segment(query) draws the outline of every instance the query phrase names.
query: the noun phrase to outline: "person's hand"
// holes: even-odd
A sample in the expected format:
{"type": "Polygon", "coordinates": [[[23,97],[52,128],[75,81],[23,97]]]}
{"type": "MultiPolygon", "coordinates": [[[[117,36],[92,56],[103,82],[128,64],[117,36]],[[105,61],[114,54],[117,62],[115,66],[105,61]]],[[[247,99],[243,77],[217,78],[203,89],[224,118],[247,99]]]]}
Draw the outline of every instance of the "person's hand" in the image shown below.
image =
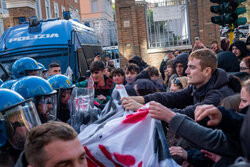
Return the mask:
{"type": "Polygon", "coordinates": [[[173,53],[169,53],[167,56],[169,60],[176,58],[175,57],[173,53]]]}
{"type": "Polygon", "coordinates": [[[128,110],[137,111],[140,107],[144,106],[143,105],[137,102],[133,99],[128,97],[125,97],[121,99],[123,107],[126,109],[124,110],[128,110]]]}
{"type": "Polygon", "coordinates": [[[195,120],[196,122],[201,120],[208,116],[210,120],[207,123],[208,126],[216,126],[220,123],[222,119],[222,115],[220,111],[219,112],[218,108],[212,105],[200,105],[202,106],[197,106],[195,110],[195,120]]]}
{"type": "MultiPolygon", "coordinates": [[[[130,96],[125,98],[132,99],[137,102],[141,104],[145,104],[145,102],[143,96],[130,96]]],[[[122,98],[121,100],[122,102],[124,98],[122,98]]]]}
{"type": "Polygon", "coordinates": [[[204,156],[210,159],[216,163],[217,162],[221,159],[221,156],[218,155],[205,150],[201,150],[202,153],[204,153],[204,156]]]}
{"type": "Polygon", "coordinates": [[[178,156],[185,160],[187,160],[187,155],[188,157],[187,151],[185,150],[181,147],[175,146],[173,146],[169,148],[170,154],[173,156],[178,156]]]}
{"type": "Polygon", "coordinates": [[[104,95],[103,95],[99,95],[97,96],[98,100],[102,101],[103,99],[105,102],[106,98],[104,95]]]}
{"type": "Polygon", "coordinates": [[[175,113],[168,109],[168,108],[157,102],[152,101],[151,103],[150,101],[149,112],[151,117],[156,119],[166,121],[168,123],[169,123],[171,119],[175,116],[175,113]]]}
{"type": "Polygon", "coordinates": [[[196,46],[197,46],[201,49],[205,49],[207,47],[199,40],[195,42],[196,46]]]}
{"type": "Polygon", "coordinates": [[[194,51],[198,49],[203,49],[208,48],[199,40],[197,41],[195,41],[192,51],[194,51]]]}
{"type": "Polygon", "coordinates": [[[101,57],[102,56],[98,55],[94,58],[94,61],[101,61],[101,57]]]}
{"type": "Polygon", "coordinates": [[[166,54],[166,56],[164,58],[165,63],[167,60],[171,60],[175,58],[174,54],[173,53],[170,53],[166,54]]]}

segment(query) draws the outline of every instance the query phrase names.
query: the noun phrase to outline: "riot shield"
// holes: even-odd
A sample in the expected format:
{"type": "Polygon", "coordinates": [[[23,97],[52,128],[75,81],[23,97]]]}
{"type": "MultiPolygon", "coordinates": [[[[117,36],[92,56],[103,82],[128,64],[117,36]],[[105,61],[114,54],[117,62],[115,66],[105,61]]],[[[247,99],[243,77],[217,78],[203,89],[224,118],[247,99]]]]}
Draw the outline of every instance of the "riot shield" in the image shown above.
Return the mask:
{"type": "Polygon", "coordinates": [[[94,89],[90,88],[83,88],[75,87],[72,92],[71,96],[70,105],[70,124],[79,134],[80,130],[80,127],[83,126],[83,127],[93,122],[98,119],[98,116],[100,112],[100,110],[94,107],[94,89]]]}

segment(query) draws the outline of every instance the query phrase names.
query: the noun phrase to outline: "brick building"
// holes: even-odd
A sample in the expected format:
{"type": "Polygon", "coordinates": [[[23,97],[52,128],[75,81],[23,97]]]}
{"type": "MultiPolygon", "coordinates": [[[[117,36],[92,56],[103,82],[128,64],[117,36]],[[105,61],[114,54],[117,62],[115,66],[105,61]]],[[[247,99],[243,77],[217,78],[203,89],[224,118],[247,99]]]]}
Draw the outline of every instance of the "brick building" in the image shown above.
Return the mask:
{"type": "MultiPolygon", "coordinates": [[[[174,49],[184,50],[191,49],[191,45],[184,47],[181,46],[179,47],[158,48],[150,49],[147,42],[148,40],[146,15],[146,11],[147,3],[142,1],[128,0],[116,0],[116,6],[117,26],[119,45],[119,50],[123,57],[121,59],[121,66],[124,66],[127,61],[135,55],[140,56],[149,64],[154,66],[159,67],[160,63],[165,55],[166,50],[176,50],[174,49]]],[[[209,8],[211,4],[210,0],[186,0],[187,6],[188,7],[189,29],[190,30],[189,37],[192,45],[194,42],[195,37],[199,37],[201,41],[207,45],[209,45],[212,40],[220,41],[219,26],[212,24],[210,19],[212,15],[209,8]]]]}
{"type": "Polygon", "coordinates": [[[9,17],[4,19],[4,28],[5,30],[9,27],[20,24],[21,23],[25,21],[28,21],[29,17],[33,16],[37,16],[40,19],[44,19],[61,18],[63,17],[62,13],[64,12],[62,11],[70,11],[72,19],[80,19],[80,11],[79,0],[5,0],[7,8],[9,12],[9,17]]]}
{"type": "Polygon", "coordinates": [[[63,11],[70,11],[72,19],[76,19],[80,20],[80,4],[79,0],[36,0],[36,12],[37,16],[41,19],[59,18],[63,18],[63,11]]]}
{"type": "Polygon", "coordinates": [[[118,44],[117,37],[117,33],[116,24],[114,20],[114,13],[112,5],[112,0],[80,0],[80,10],[81,20],[84,24],[88,24],[91,28],[95,29],[96,32],[99,37],[99,40],[102,46],[111,46],[116,45],[118,44]]]}

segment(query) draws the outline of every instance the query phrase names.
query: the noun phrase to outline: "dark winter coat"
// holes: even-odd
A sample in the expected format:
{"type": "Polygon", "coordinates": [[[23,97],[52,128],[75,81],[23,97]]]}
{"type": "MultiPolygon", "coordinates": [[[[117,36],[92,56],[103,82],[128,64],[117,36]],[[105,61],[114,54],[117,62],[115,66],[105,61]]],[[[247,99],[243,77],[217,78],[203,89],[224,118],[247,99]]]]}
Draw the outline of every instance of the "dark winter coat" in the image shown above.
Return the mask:
{"type": "Polygon", "coordinates": [[[232,47],[235,46],[241,51],[241,54],[239,58],[241,60],[245,57],[247,56],[248,51],[247,50],[246,43],[242,41],[238,41],[234,42],[230,47],[229,50],[232,51],[232,47]]]}
{"type": "Polygon", "coordinates": [[[27,167],[28,165],[27,160],[26,160],[24,152],[22,152],[19,157],[15,165],[15,167],[27,167]]]}
{"type": "Polygon", "coordinates": [[[133,82],[132,84],[128,83],[125,85],[125,88],[129,96],[137,96],[136,92],[133,86],[133,82]]]}
{"type": "Polygon", "coordinates": [[[235,54],[229,51],[225,51],[227,52],[221,52],[217,54],[218,62],[218,68],[222,68],[223,69],[227,72],[239,72],[240,70],[239,62],[238,59],[235,54]]]}
{"type": "Polygon", "coordinates": [[[148,66],[147,63],[143,61],[141,57],[137,56],[134,56],[133,58],[129,60],[129,63],[133,63],[138,65],[140,69],[140,71],[141,71],[148,66]]]}
{"type": "Polygon", "coordinates": [[[241,139],[241,143],[245,157],[249,160],[250,160],[250,108],[248,105],[248,110],[243,122],[240,134],[241,139]]]}
{"type": "Polygon", "coordinates": [[[225,131],[219,130],[213,130],[213,129],[202,126],[195,122],[190,118],[182,114],[176,114],[171,120],[169,125],[171,130],[173,130],[175,133],[194,145],[201,149],[204,149],[209,151],[231,159],[235,159],[236,158],[243,155],[241,147],[239,145],[239,140],[235,140],[230,138],[226,133],[222,133],[225,131]]]}
{"type": "Polygon", "coordinates": [[[184,69],[183,72],[183,76],[186,76],[185,71],[187,68],[189,54],[184,52],[184,53],[179,54],[174,60],[174,64],[173,62],[174,66],[174,68],[176,68],[176,64],[179,63],[181,63],[182,64],[184,69]]]}
{"type": "Polygon", "coordinates": [[[162,84],[157,80],[151,80],[150,76],[148,72],[148,71],[145,70],[141,72],[136,76],[135,81],[135,82],[139,79],[148,79],[152,81],[156,87],[156,88],[162,92],[165,92],[165,88],[163,84],[162,84]]]}
{"type": "Polygon", "coordinates": [[[233,95],[234,93],[232,89],[228,87],[228,83],[229,81],[227,76],[224,70],[218,69],[217,69],[211,77],[209,81],[205,84],[198,88],[197,89],[194,85],[190,85],[186,88],[177,92],[166,92],[156,93],[149,95],[144,96],[145,103],[149,102],[150,101],[156,101],[169,108],[172,108],[172,111],[184,114],[192,118],[194,118],[194,113],[196,106],[204,104],[212,104],[216,106],[219,105],[220,101],[224,98],[228,96],[233,95]]]}

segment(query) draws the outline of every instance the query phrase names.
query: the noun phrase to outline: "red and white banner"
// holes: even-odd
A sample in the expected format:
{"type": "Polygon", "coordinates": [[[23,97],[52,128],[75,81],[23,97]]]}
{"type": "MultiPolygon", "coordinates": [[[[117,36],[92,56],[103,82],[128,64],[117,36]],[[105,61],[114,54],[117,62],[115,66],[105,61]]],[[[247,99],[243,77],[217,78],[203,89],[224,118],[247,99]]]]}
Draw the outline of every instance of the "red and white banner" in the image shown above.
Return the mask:
{"type": "MultiPolygon", "coordinates": [[[[136,112],[128,115],[112,119],[107,121],[107,117],[94,123],[87,127],[80,133],[78,137],[85,148],[87,156],[88,162],[89,167],[101,166],[102,167],[120,167],[124,166],[135,167],[173,167],[178,166],[174,160],[170,156],[166,140],[160,121],[151,118],[149,112],[149,102],[136,112]]],[[[114,116],[111,113],[110,116],[114,116]]],[[[124,110],[121,112],[125,112],[124,110]]]]}

